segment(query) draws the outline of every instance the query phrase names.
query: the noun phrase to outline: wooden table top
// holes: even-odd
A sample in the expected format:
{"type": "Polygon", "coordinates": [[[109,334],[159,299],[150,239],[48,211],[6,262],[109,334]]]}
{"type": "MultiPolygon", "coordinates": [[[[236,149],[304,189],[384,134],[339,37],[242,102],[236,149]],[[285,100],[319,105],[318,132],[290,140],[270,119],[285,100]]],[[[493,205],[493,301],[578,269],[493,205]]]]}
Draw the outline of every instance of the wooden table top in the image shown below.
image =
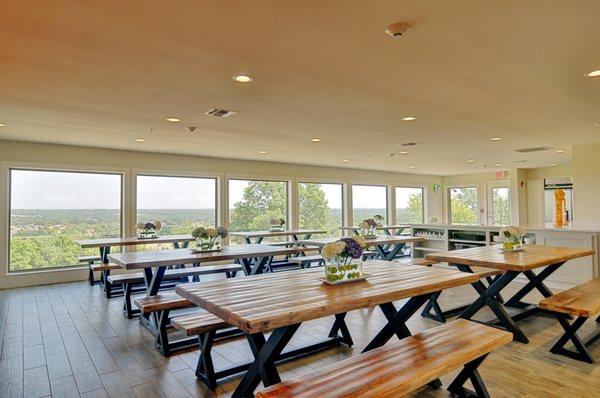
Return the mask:
{"type": "Polygon", "coordinates": [[[108,255],[109,260],[126,269],[138,269],[152,267],[206,262],[227,260],[295,254],[307,250],[302,247],[289,247],[275,246],[260,244],[245,244],[241,245],[233,245],[223,246],[222,250],[218,251],[199,253],[195,253],[189,248],[156,251],[136,252],[119,253],[108,255]]]}
{"type": "Polygon", "coordinates": [[[249,333],[261,332],[284,326],[411,297],[472,283],[478,280],[478,275],[450,269],[433,269],[429,267],[415,266],[380,260],[364,262],[364,272],[369,275],[368,280],[336,286],[324,285],[321,280],[324,276],[324,269],[308,269],[206,282],[184,284],[176,287],[176,293],[223,319],[228,323],[249,333]]]}
{"type": "Polygon", "coordinates": [[[324,234],[328,232],[326,230],[310,229],[291,229],[293,230],[273,231],[251,231],[233,232],[229,232],[229,236],[248,238],[270,237],[283,236],[301,235],[314,234],[324,234]]]}
{"type": "Polygon", "coordinates": [[[538,245],[524,245],[523,251],[511,252],[504,252],[499,244],[474,248],[442,252],[428,254],[424,257],[429,260],[448,263],[499,269],[507,271],[517,271],[521,272],[562,262],[574,259],[593,255],[595,251],[590,249],[586,249],[562,247],[550,247],[538,245]]]}
{"type": "Polygon", "coordinates": [[[190,235],[165,235],[149,239],[141,239],[137,237],[102,238],[86,240],[76,240],[75,243],[83,248],[106,247],[110,247],[127,246],[147,244],[171,243],[176,242],[187,242],[196,240],[190,235]]]}
{"type": "MultiPolygon", "coordinates": [[[[383,225],[375,228],[379,230],[392,229],[399,229],[410,228],[411,226],[412,225],[404,224],[400,224],[396,225],[383,225]]],[[[349,226],[344,227],[340,227],[339,229],[344,230],[349,230],[360,229],[360,227],[358,226],[349,226]]]]}
{"type": "MultiPolygon", "coordinates": [[[[369,247],[379,245],[406,243],[421,241],[425,239],[422,237],[405,236],[383,235],[378,235],[372,239],[366,239],[366,242],[369,247]]],[[[327,237],[325,238],[314,238],[303,240],[299,240],[299,244],[311,245],[321,247],[329,243],[334,242],[340,239],[339,237],[327,237]]]]}

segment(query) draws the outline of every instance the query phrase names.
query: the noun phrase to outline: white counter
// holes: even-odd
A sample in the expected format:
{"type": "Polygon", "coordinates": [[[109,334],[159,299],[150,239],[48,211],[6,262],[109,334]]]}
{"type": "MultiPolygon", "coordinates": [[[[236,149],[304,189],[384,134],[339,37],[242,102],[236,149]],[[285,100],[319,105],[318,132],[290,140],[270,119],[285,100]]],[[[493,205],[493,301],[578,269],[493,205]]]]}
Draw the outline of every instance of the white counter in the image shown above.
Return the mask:
{"type": "MultiPolygon", "coordinates": [[[[593,226],[576,225],[571,228],[550,228],[542,226],[524,226],[528,237],[535,239],[535,244],[559,247],[569,247],[591,249],[596,251],[595,255],[589,257],[572,260],[568,262],[547,279],[548,285],[552,285],[558,288],[568,288],[585,282],[600,275],[600,257],[599,253],[600,233],[600,228],[593,226]]],[[[494,236],[498,235],[501,227],[448,225],[444,224],[413,224],[411,228],[411,234],[415,236],[423,236],[425,241],[413,244],[413,257],[424,257],[427,253],[451,250],[472,246],[497,245],[501,243],[494,240],[494,236]]]]}

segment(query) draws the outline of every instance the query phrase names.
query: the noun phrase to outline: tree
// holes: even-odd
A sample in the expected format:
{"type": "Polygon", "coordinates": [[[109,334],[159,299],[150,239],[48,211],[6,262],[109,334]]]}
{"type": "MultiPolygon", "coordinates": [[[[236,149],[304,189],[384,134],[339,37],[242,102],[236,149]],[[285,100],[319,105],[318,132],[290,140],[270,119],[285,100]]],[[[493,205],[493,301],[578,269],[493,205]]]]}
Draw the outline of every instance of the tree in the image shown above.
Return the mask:
{"type": "Polygon", "coordinates": [[[287,199],[285,183],[265,181],[251,181],[244,191],[242,200],[235,203],[231,216],[230,223],[230,228],[232,231],[255,230],[269,229],[269,220],[272,218],[281,218],[286,219],[286,205],[287,199]]]}
{"type": "Polygon", "coordinates": [[[450,191],[451,220],[453,224],[461,224],[474,225],[478,224],[478,211],[477,188],[452,188],[450,191]]]}
{"type": "Polygon", "coordinates": [[[508,188],[502,188],[498,189],[493,189],[493,221],[494,225],[510,225],[510,210],[508,194],[508,188]],[[503,194],[500,190],[504,190],[503,194]]]}
{"type": "Polygon", "coordinates": [[[305,228],[326,229],[332,234],[336,228],[336,227],[331,228],[330,222],[329,205],[324,192],[319,186],[318,184],[310,183],[302,184],[298,185],[299,213],[299,224],[300,228],[305,228]]]}
{"type": "Polygon", "coordinates": [[[410,194],[408,198],[408,218],[409,218],[407,222],[412,223],[420,223],[424,222],[423,211],[423,194],[410,194]]]}

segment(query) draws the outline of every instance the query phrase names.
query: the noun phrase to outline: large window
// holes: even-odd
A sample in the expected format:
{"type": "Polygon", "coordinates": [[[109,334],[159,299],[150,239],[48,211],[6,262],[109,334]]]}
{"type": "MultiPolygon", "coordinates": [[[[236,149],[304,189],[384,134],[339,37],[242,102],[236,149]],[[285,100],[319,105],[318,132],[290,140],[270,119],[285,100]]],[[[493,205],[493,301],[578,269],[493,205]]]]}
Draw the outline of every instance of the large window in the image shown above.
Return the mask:
{"type": "Polygon", "coordinates": [[[450,224],[467,225],[478,225],[479,221],[478,217],[479,213],[478,196],[478,189],[475,187],[452,187],[454,188],[448,188],[449,220],[450,224]]]}
{"type": "Polygon", "coordinates": [[[298,183],[298,190],[299,214],[299,227],[310,229],[324,229],[328,231],[328,236],[341,236],[341,230],[339,229],[343,224],[343,209],[342,205],[343,193],[342,184],[298,183]]]}
{"type": "Polygon", "coordinates": [[[11,169],[9,173],[10,185],[10,206],[9,271],[13,272],[78,265],[77,256],[97,254],[97,250],[91,249],[82,250],[75,244],[74,240],[121,236],[122,227],[121,200],[122,175],[118,174],[11,169]]]}
{"type": "Polygon", "coordinates": [[[375,215],[380,215],[384,218],[384,222],[387,223],[387,187],[383,186],[357,185],[352,185],[352,192],[353,216],[353,221],[355,225],[359,223],[364,219],[371,218],[375,215]]]}
{"type": "Polygon", "coordinates": [[[214,226],[217,222],[216,216],[217,190],[217,181],[213,178],[185,177],[140,175],[137,179],[137,221],[142,223],[160,221],[163,225],[160,235],[177,234],[189,234],[197,226],[214,226]]]}
{"type": "MultiPolygon", "coordinates": [[[[268,230],[270,226],[269,222],[271,218],[283,218],[286,222],[286,227],[289,227],[288,213],[287,208],[287,183],[282,181],[274,181],[240,180],[233,179],[229,181],[229,226],[231,231],[249,231],[268,230]]],[[[234,238],[233,242],[237,242],[234,238]]]]}
{"type": "Polygon", "coordinates": [[[396,224],[419,223],[424,223],[424,199],[423,188],[405,187],[396,187],[395,190],[396,212],[396,224]]]}

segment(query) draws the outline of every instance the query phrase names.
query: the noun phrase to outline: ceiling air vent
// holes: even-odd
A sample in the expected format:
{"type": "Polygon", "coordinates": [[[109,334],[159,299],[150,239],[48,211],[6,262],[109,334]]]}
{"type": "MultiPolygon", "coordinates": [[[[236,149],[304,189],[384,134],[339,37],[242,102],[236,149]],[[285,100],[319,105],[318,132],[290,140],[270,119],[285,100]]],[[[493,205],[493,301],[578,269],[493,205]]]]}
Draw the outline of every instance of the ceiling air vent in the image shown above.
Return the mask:
{"type": "Polygon", "coordinates": [[[236,114],[237,112],[235,111],[217,108],[214,108],[205,113],[205,115],[210,115],[212,116],[226,118],[236,114]]]}
{"type": "Polygon", "coordinates": [[[550,147],[540,146],[538,147],[534,147],[517,149],[515,150],[516,152],[525,153],[537,152],[550,150],[551,149],[550,147]]]}
{"type": "Polygon", "coordinates": [[[400,146],[405,147],[418,146],[421,144],[414,142],[407,142],[409,143],[404,143],[400,144],[400,146]]]}

